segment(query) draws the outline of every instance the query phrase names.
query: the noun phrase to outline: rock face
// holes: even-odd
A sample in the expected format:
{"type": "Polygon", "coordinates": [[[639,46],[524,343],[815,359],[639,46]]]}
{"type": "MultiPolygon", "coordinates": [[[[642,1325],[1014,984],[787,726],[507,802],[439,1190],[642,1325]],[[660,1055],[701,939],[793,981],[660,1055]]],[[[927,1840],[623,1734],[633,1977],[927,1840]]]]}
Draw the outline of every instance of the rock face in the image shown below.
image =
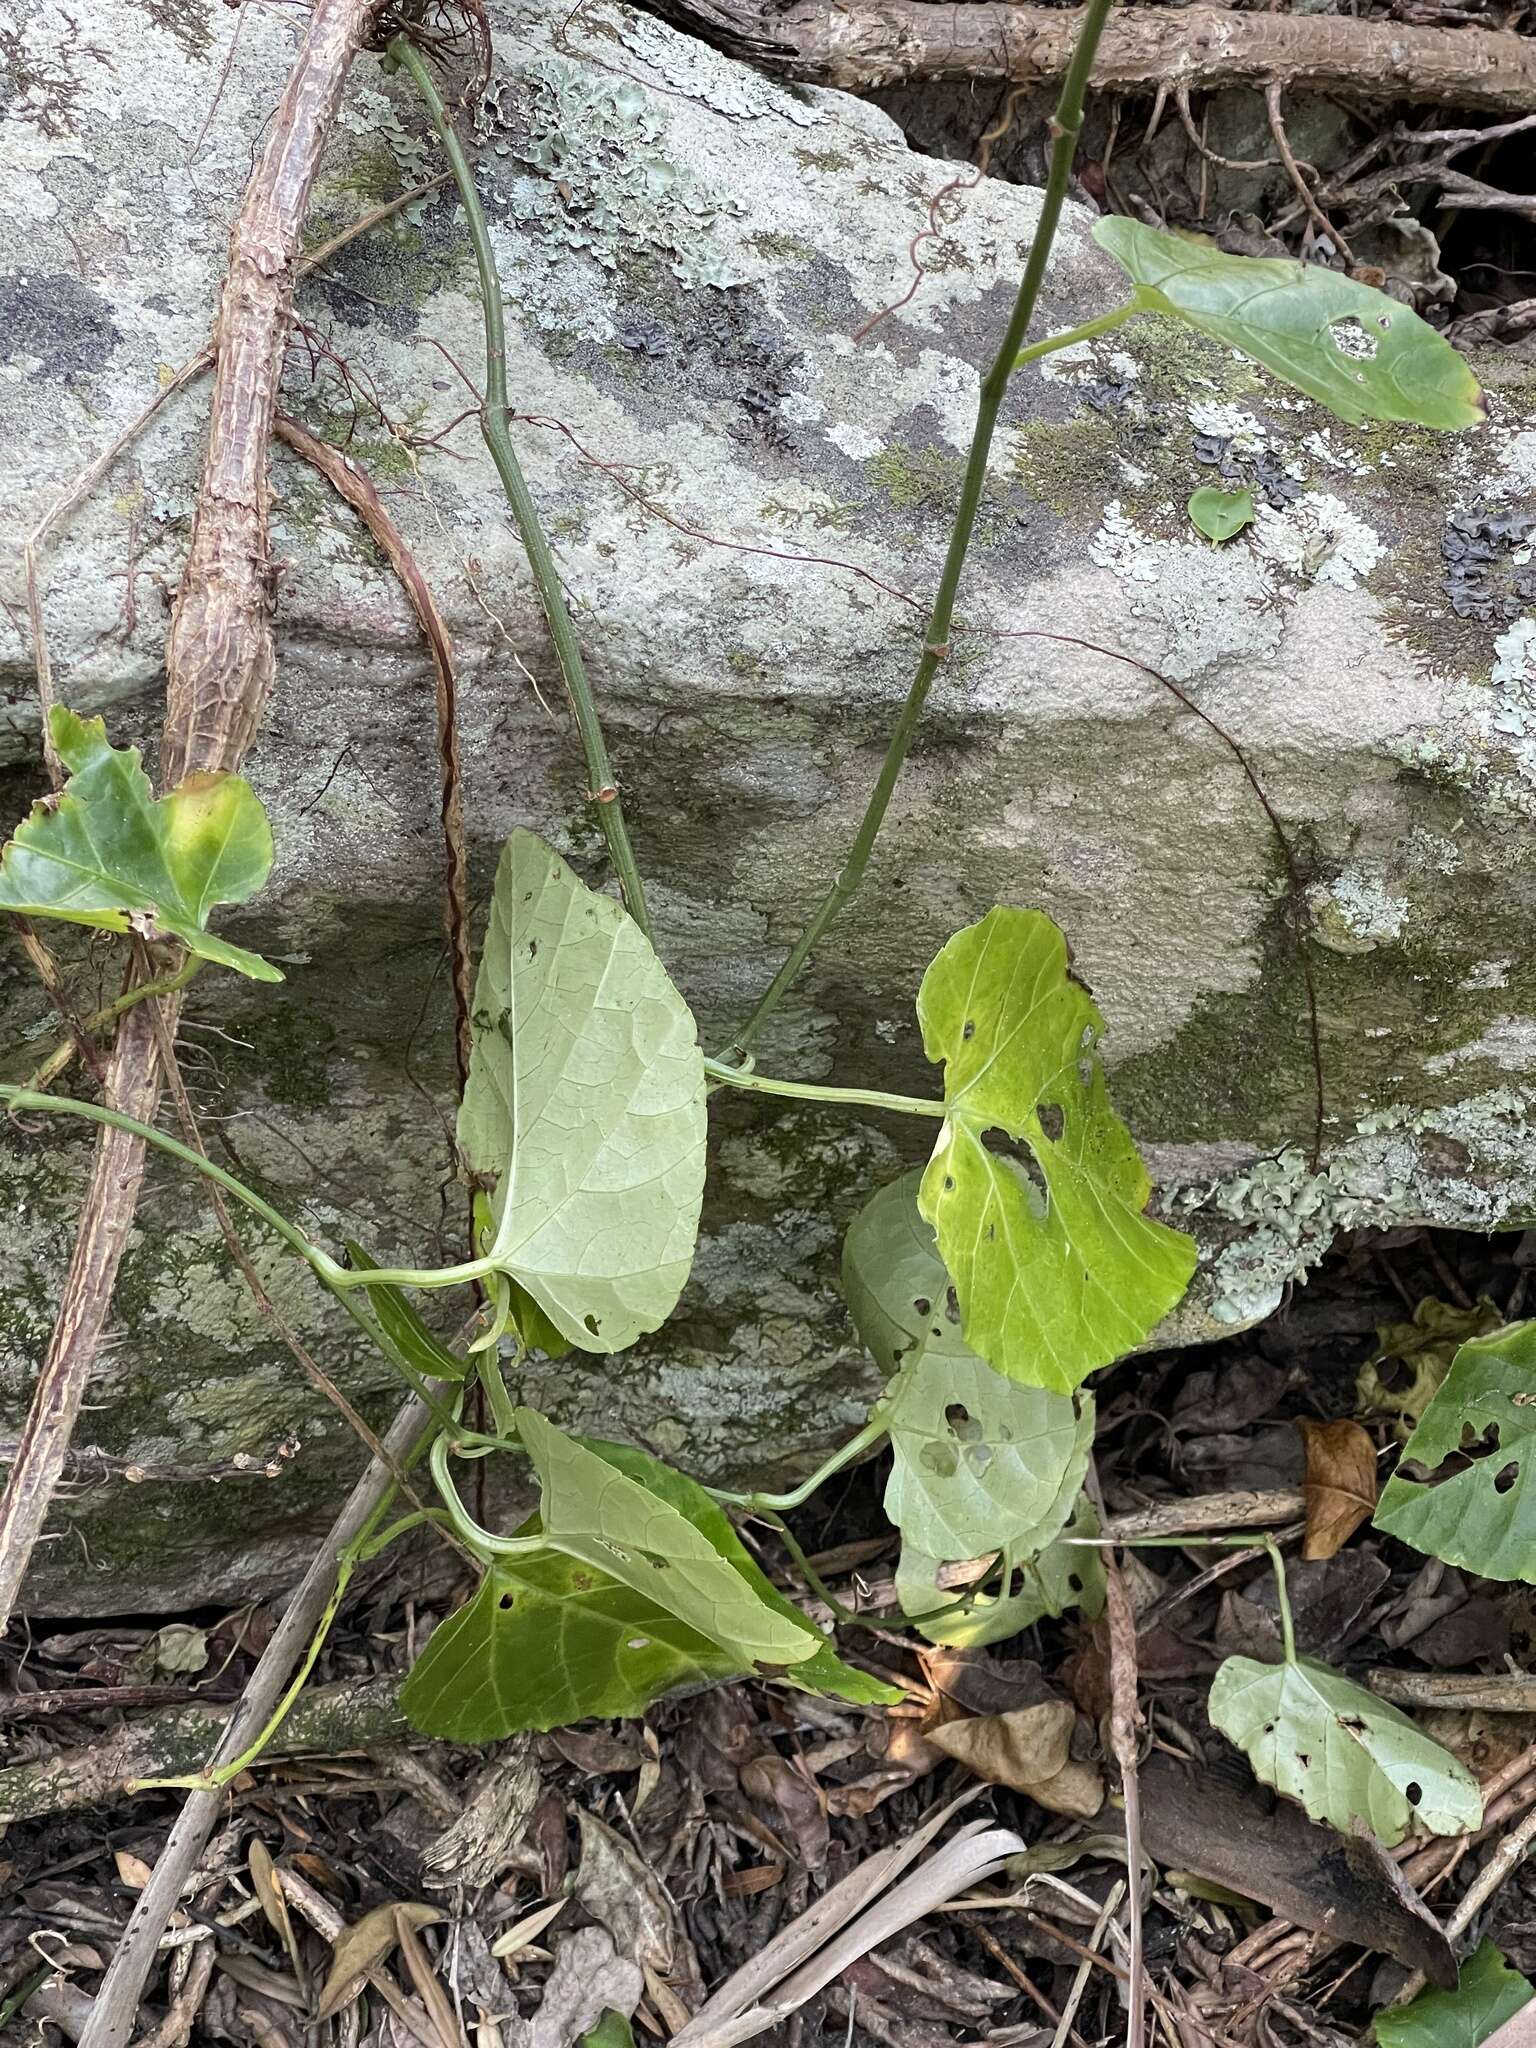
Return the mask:
{"type": "MultiPolygon", "coordinates": [[[[1264,1312],[1339,1226],[1423,1217],[1483,1227],[1536,1212],[1536,969],[1529,950],[1536,785],[1536,393],[1530,371],[1485,365],[1490,424],[1465,440],[1341,427],[1212,344],[1148,321],[1022,375],[1008,401],[958,633],[867,886],[761,1048],[766,1070],[895,1088],[928,1087],[911,1004],[922,968],[948,933],[998,900],[1043,905],[1062,923],[1107,1019],[1112,1086],[1178,1217],[1211,1222],[1200,1326],[1264,1312]],[[1327,1150],[1316,1172],[1306,982],[1277,841],[1233,754],[1163,687],[1100,648],[1154,664],[1242,746],[1296,846],[1321,1031],[1327,1150]],[[1187,522],[1190,490],[1226,476],[1256,489],[1255,526],[1217,552],[1187,522]]],[[[506,281],[518,436],[584,634],[665,956],[715,1043],[759,990],[845,849],[908,676],[957,489],[975,397],[1037,217],[1038,194],[989,181],[946,217],[912,300],[859,343],[854,330],[909,287],[908,246],[952,169],[910,153],[886,115],[844,96],[769,83],[612,0],[569,11],[498,0],[496,81],[480,114],[481,174],[506,281]]],[[[355,1233],[391,1260],[462,1256],[464,1193],[454,1182],[431,673],[399,588],[320,478],[276,450],[279,679],[249,771],[274,820],[279,862],[266,895],[220,927],[285,966],[281,990],[206,974],[189,1002],[187,1070],[228,1158],[327,1242],[355,1233]]],[[[0,340],[6,526],[18,538],[208,333],[230,218],[298,32],[292,9],[227,11],[202,0],[101,0],[88,21],[45,0],[0,45],[10,84],[0,340]]],[[[501,836],[526,823],[596,875],[601,846],[534,595],[472,420],[447,431],[482,360],[473,262],[454,198],[441,189],[329,261],[303,286],[284,402],[370,469],[416,549],[458,640],[473,872],[482,895],[501,836]]],[[[98,1484],[67,1504],[33,1577],[34,1607],[77,1613],[254,1592],[296,1570],[359,1454],[232,1279],[200,1191],[156,1162],[81,1438],[120,1458],[197,1468],[302,1439],[279,1479],[98,1484]]],[[[519,1391],[568,1420],[630,1434],[706,1476],[793,1468],[855,1422],[873,1387],[833,1285],[840,1231],[867,1191],[913,1158],[914,1132],[738,1100],[723,1104],[697,1273],[674,1324],[631,1356],[531,1371],[519,1391]]],[[[201,448],[198,391],[176,398],[73,520],[44,565],[58,694],[145,744],[158,727],[167,595],[178,578],[201,448]]],[[[59,1125],[6,1137],[0,1429],[20,1419],[48,1332],[90,1141],[59,1125]]],[[[359,64],[315,206],[317,239],[437,168],[408,85],[359,64]]],[[[299,1270],[250,1233],[271,1292],[372,1416],[394,1396],[299,1270]]],[[[1039,332],[1087,319],[1122,295],[1083,210],[1068,208],[1039,332]]],[[[5,822],[40,788],[35,691],[19,630],[11,633],[1,759],[5,822]]],[[[55,1028],[17,948],[0,946],[0,1059],[11,1076],[34,1066],[55,1028]]],[[[117,960],[66,944],[86,1002],[116,988],[117,960]]]]}

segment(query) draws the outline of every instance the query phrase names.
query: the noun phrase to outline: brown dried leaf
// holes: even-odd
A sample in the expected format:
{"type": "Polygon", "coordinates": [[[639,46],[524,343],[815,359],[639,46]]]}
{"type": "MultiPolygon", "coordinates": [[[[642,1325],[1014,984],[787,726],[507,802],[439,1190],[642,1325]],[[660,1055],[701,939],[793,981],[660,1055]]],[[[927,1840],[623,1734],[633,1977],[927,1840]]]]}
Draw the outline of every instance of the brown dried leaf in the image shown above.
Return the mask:
{"type": "Polygon", "coordinates": [[[1332,1558],[1374,1512],[1378,1494],[1376,1453],[1371,1437],[1358,1422],[1345,1418],[1322,1424],[1305,1418],[1298,1421],[1306,1453],[1305,1483],[1306,1523],[1303,1558],[1314,1561],[1332,1558]]]}
{"type": "Polygon", "coordinates": [[[585,1927],[566,1937],[559,1945],[554,1969],[545,1983],[541,2005],[533,2017],[528,2035],[528,2048],[568,2048],[594,2027],[607,2010],[630,2016],[636,2009],[645,1983],[639,1964],[616,1953],[612,1936],[601,1927],[585,1927]]]}
{"type": "Polygon", "coordinates": [[[946,1755],[965,1765],[974,1775],[1024,1794],[1047,1810],[1081,1819],[1093,1818],[1103,1806],[1103,1786],[1094,1766],[1070,1758],[1070,1743],[1076,1716],[1071,1703],[1057,1699],[997,1715],[950,1722],[929,1732],[928,1740],[946,1755]]]}
{"type": "Polygon", "coordinates": [[[248,1869],[254,1894],[270,1927],[279,1935],[293,1968],[295,1977],[302,1987],[307,1987],[307,1979],[284,1896],[277,1882],[272,1857],[259,1837],[253,1836],[248,1846],[248,1869]]]}
{"type": "Polygon", "coordinates": [[[369,1972],[377,1968],[392,1951],[398,1939],[398,1914],[414,1929],[437,1923],[447,1918],[441,1910],[419,1902],[380,1905],[341,1932],[333,1946],[332,1964],[322,1988],[315,2015],[317,2022],[333,2017],[348,2004],[369,1972]]]}

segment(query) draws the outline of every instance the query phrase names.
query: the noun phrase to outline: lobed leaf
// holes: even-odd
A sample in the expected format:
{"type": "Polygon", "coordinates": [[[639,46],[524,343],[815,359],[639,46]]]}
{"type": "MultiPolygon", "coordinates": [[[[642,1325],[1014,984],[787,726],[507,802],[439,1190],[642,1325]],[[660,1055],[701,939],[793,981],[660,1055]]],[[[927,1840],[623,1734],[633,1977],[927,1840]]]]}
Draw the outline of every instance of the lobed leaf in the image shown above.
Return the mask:
{"type": "Polygon", "coordinates": [[[1226,254],[1204,239],[1174,234],[1113,214],[1097,222],[1092,235],[1131,275],[1140,309],[1176,317],[1251,357],[1352,425],[1370,419],[1407,422],[1444,431],[1481,426],[1486,408],[1467,360],[1412,310],[1386,295],[1337,272],[1287,259],[1259,259],[1226,254]]]}
{"type": "Polygon", "coordinates": [[[160,800],[154,797],[137,748],[111,748],[101,718],[83,720],[63,707],[52,709],[49,734],[70,778],[59,796],[38,801],[0,854],[0,909],[36,918],[54,918],[112,931],[176,937],[196,956],[269,983],[283,980],[280,972],[256,954],[216,938],[205,929],[214,907],[246,901],[264,884],[273,860],[272,836],[264,809],[247,782],[234,775],[194,774],[160,800]]]}
{"type": "Polygon", "coordinates": [[[1491,1579],[1536,1581],[1536,1395],[1536,1322],[1527,1321],[1460,1346],[1445,1379],[1403,1448],[1399,1467],[1383,1490],[1374,1525],[1425,1552],[1491,1579]],[[1402,1467],[1411,1461],[1430,1471],[1491,1433],[1494,1447],[1437,1483],[1410,1479],[1402,1467]]]}
{"type": "Polygon", "coordinates": [[[706,1122],[704,1069],[693,1018],[643,934],[615,900],[591,891],[535,835],[517,830],[503,847],[475,995],[471,1066],[458,1124],[459,1145],[473,1170],[496,1177],[488,1253],[570,1343],[589,1352],[618,1352],[661,1324],[676,1305],[693,1259],[703,1181],[706,1122]]]}
{"type": "Polygon", "coordinates": [[[1208,1700],[1209,1720],[1247,1754],[1258,1779],[1299,1802],[1311,1818],[1348,1832],[1357,1820],[1365,1823],[1389,1849],[1414,1828],[1445,1836],[1466,1832],[1481,1823],[1482,1799],[1476,1780],[1454,1756],[1423,1734],[1407,1716],[1324,1666],[1305,1659],[1273,1665],[1231,1656],[1217,1669],[1208,1700]]]}
{"type": "Polygon", "coordinates": [[[1454,1991],[1426,1989],[1405,2006],[1384,2010],[1375,2016],[1374,2029],[1379,2048],[1478,2048],[1504,2023],[1526,2007],[1533,1997],[1533,1985],[1521,1974],[1508,1966],[1496,1946],[1486,1938],[1472,1956],[1461,1963],[1458,1985],[1454,1991]]]}
{"type": "Polygon", "coordinates": [[[1104,1024],[1090,996],[1070,975],[1063,935],[1044,913],[999,907],[949,940],[925,973],[917,1004],[927,1056],[945,1067],[945,1123],[919,1189],[919,1203],[957,1293],[964,1342],[996,1369],[1027,1384],[1070,1392],[1091,1372],[1133,1349],[1181,1298],[1195,1265],[1193,1239],[1144,1216],[1151,1183],[1128,1131],[1111,1109],[1096,1045],[1104,1024]],[[994,1149],[987,1140],[998,1133],[1023,1145],[1017,1157],[994,1149]]]}

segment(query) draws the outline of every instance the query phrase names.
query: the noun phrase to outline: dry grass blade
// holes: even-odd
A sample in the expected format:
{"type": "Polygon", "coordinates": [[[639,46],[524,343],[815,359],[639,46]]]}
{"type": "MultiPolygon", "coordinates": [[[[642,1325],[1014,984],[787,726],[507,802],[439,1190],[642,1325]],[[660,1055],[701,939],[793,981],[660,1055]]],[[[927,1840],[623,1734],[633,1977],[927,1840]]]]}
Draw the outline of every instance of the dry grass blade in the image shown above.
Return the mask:
{"type": "Polygon", "coordinates": [[[354,1999],[363,1982],[386,1960],[400,1941],[400,1928],[415,1928],[443,1921],[447,1917],[441,1910],[421,1903],[390,1904],[375,1908],[338,1935],[334,1941],[332,1961],[314,2010],[317,2022],[333,2018],[354,1999]]]}

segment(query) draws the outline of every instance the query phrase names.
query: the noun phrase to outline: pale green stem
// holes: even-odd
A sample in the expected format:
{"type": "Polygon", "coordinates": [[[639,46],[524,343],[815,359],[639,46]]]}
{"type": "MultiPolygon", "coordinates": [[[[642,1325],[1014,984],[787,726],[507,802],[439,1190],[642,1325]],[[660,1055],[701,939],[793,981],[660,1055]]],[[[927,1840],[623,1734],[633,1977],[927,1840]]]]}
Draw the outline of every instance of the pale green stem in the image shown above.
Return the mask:
{"type": "Polygon", "coordinates": [[[1162,1548],[1223,1548],[1266,1552],[1275,1577],[1278,1609],[1285,1662],[1295,1664],[1297,1656],[1285,1565],[1276,1538],[1261,1532],[1220,1536],[1176,1535],[1161,1537],[1064,1537],[1059,1540],[1067,1546],[1113,1549],[1162,1548]]]}
{"type": "Polygon", "coordinates": [[[750,1067],[732,1065],[725,1061],[706,1057],[704,1063],[706,1074],[719,1083],[745,1090],[798,1100],[824,1102],[841,1106],[862,1106],[939,1119],[946,1114],[943,1102],[932,1098],[917,1098],[880,1091],[827,1086],[783,1080],[759,1074],[750,1067]]]}
{"type": "Polygon", "coordinates": [[[492,1347],[478,1354],[476,1360],[476,1370],[487,1399],[497,1435],[514,1443],[518,1436],[515,1408],[506,1387],[496,1350],[492,1347]]]}
{"type": "Polygon", "coordinates": [[[1022,349],[1015,358],[1014,369],[1022,368],[1025,364],[1078,343],[1112,331],[1143,310],[1138,301],[1134,299],[1110,313],[1053,335],[1022,349]]]}
{"type": "Polygon", "coordinates": [[[755,1493],[747,1494],[729,1492],[713,1488],[706,1489],[716,1501],[766,1514],[793,1510],[808,1501],[825,1481],[879,1443],[888,1433],[884,1421],[871,1418],[861,1430],[800,1485],[788,1492],[780,1494],[755,1493]]]}
{"type": "Polygon", "coordinates": [[[989,456],[1003,400],[1035,311],[1064,201],[1083,117],[1084,100],[1091,66],[1112,0],[1088,0],[1052,125],[1054,141],[1042,206],[1012,314],[996,356],[981,383],[977,414],[956,516],[920,656],[872,794],[843,867],[752,1014],[727,1051],[728,1058],[742,1054],[758,1035],[829,926],[860,886],[936,675],[947,654],[958,590],[985,489],[989,456]]]}
{"type": "MultiPolygon", "coordinates": [[[[199,956],[189,954],[183,966],[177,972],[135,985],[83,1021],[86,1034],[93,1037],[130,1009],[146,1000],[178,992],[190,984],[205,963],[199,956]]],[[[29,1090],[44,1091],[67,1069],[77,1050],[73,1040],[66,1039],[59,1042],[24,1084],[29,1090]]]]}
{"type": "Polygon", "coordinates": [[[513,447],[510,431],[502,286],[491,237],[472,170],[425,59],[404,34],[393,37],[387,54],[408,73],[425,103],[457,184],[478,267],[485,335],[486,383],[480,418],[483,437],[500,478],[542,602],[551,637],[577,723],[597,811],[629,913],[649,936],[646,902],[580,647],[536,508],[513,447]]]}
{"type": "Polygon", "coordinates": [[[486,1559],[531,1555],[557,1547],[542,1535],[522,1538],[499,1536],[483,1528],[470,1514],[460,1496],[449,1465],[451,1446],[449,1439],[441,1436],[433,1443],[430,1454],[431,1471],[452,1527],[468,1546],[486,1559]]]}

